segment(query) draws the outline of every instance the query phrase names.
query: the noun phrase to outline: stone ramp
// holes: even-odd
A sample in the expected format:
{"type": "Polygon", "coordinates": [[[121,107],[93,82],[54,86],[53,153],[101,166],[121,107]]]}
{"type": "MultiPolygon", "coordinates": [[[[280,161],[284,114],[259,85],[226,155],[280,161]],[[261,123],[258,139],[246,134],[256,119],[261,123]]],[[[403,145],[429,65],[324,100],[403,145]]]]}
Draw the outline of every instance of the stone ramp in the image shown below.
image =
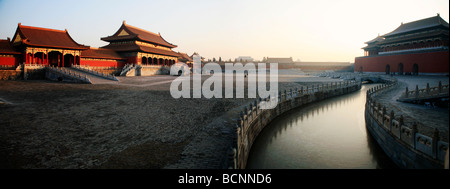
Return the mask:
{"type": "Polygon", "coordinates": [[[93,74],[81,71],[77,69],[67,67],[63,69],[66,69],[70,71],[70,72],[78,74],[83,77],[85,76],[90,80],[92,84],[117,84],[118,82],[119,81],[115,81],[98,76],[93,74]]]}
{"type": "Polygon", "coordinates": [[[440,80],[438,86],[429,88],[431,87],[430,86],[428,82],[426,88],[419,89],[418,85],[416,85],[416,89],[411,91],[410,91],[407,86],[405,92],[401,95],[398,101],[405,102],[413,102],[411,103],[417,102],[431,100],[436,99],[438,100],[442,98],[448,98],[449,96],[449,85],[442,85],[441,81],[440,80]]]}
{"type": "Polygon", "coordinates": [[[396,86],[393,88],[383,92],[374,99],[378,102],[384,105],[390,104],[387,107],[387,112],[394,110],[398,116],[402,115],[406,122],[412,123],[415,122],[420,123],[418,128],[421,133],[424,133],[429,136],[433,136],[433,129],[437,128],[441,134],[440,133],[441,140],[448,141],[449,123],[449,110],[446,108],[430,107],[422,105],[401,102],[396,99],[401,98],[406,88],[416,88],[416,84],[420,88],[425,88],[428,82],[430,86],[437,86],[440,80],[444,86],[448,84],[448,79],[444,76],[440,77],[436,76],[397,76],[398,81],[396,86]]]}

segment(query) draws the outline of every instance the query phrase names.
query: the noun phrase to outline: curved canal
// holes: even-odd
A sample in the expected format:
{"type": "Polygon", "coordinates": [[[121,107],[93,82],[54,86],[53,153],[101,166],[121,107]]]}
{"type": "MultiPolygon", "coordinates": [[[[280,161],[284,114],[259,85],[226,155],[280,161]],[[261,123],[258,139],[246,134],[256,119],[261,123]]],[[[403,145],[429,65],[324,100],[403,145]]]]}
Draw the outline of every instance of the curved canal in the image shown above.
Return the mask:
{"type": "Polygon", "coordinates": [[[291,169],[354,169],[397,168],[366,130],[364,114],[366,95],[366,91],[378,84],[368,84],[362,86],[361,90],[347,95],[324,100],[294,109],[273,120],[260,134],[253,145],[247,163],[247,168],[252,169],[291,169]]]}

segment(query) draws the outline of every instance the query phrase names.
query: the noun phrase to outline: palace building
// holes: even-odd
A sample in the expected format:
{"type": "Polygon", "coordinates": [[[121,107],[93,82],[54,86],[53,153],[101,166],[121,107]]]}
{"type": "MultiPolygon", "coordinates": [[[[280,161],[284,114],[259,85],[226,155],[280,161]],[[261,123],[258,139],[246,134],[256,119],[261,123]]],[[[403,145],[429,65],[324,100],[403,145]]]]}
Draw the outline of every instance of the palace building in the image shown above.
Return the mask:
{"type": "MultiPolygon", "coordinates": [[[[185,53],[174,52],[172,49],[178,46],[168,42],[159,34],[154,33],[126,24],[124,20],[122,26],[112,35],[100,39],[109,43],[108,45],[98,48],[91,47],[77,43],[69,34],[67,30],[60,30],[28,26],[23,25],[19,23],[13,38],[0,40],[0,71],[8,69],[13,70],[17,68],[21,65],[64,67],[69,67],[73,65],[87,66],[97,68],[115,68],[119,69],[123,67],[127,64],[140,66],[147,69],[157,70],[161,68],[170,66],[180,60],[187,61],[185,53]]],[[[157,74],[155,71],[148,75],[157,74]]]]}
{"type": "Polygon", "coordinates": [[[127,24],[124,21],[121,27],[111,36],[101,38],[102,40],[111,43],[101,48],[114,50],[123,57],[127,58],[127,63],[142,65],[167,65],[169,66],[173,64],[177,61],[177,58],[181,56],[179,53],[172,51],[172,48],[178,47],[177,46],[166,41],[160,34],[156,34],[127,24]]]}
{"type": "Polygon", "coordinates": [[[88,49],[89,47],[79,44],[72,39],[67,30],[58,30],[26,26],[19,24],[13,38],[11,44],[14,49],[22,54],[22,62],[26,64],[33,64],[55,66],[68,67],[72,64],[80,64],[81,51],[88,49]]]}
{"type": "Polygon", "coordinates": [[[391,32],[366,42],[367,46],[363,47],[364,51],[364,56],[355,58],[354,72],[368,72],[403,75],[434,74],[444,75],[449,73],[449,24],[438,15],[436,16],[407,23],[403,23],[396,29],[391,32]]]}

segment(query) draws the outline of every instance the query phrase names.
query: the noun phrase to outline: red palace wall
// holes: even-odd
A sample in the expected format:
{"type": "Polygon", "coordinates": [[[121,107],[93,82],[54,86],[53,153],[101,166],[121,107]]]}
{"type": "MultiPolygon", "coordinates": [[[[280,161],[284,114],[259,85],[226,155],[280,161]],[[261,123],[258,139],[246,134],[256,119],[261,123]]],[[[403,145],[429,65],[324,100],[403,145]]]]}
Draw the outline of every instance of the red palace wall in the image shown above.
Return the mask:
{"type": "MultiPolygon", "coordinates": [[[[102,60],[85,60],[81,59],[80,61],[80,65],[87,65],[95,67],[122,67],[126,64],[125,63],[124,61],[102,60]]],[[[4,66],[8,67],[17,66],[20,64],[20,58],[7,56],[0,56],[0,66],[4,66]]]]}
{"type": "Polygon", "coordinates": [[[125,64],[125,62],[121,61],[103,60],[83,60],[83,57],[80,61],[80,65],[88,65],[94,67],[123,67],[125,64]]]}
{"type": "Polygon", "coordinates": [[[7,67],[12,66],[10,67],[14,66],[18,66],[19,64],[19,62],[20,58],[13,57],[9,56],[4,56],[0,55],[0,66],[9,66],[7,67]]]}
{"type": "Polygon", "coordinates": [[[354,72],[360,72],[362,66],[362,72],[381,72],[385,73],[386,69],[386,65],[390,64],[390,72],[399,72],[399,64],[402,63],[403,65],[403,73],[413,72],[413,68],[414,64],[418,65],[418,73],[449,73],[449,51],[440,51],[438,52],[432,52],[411,54],[389,55],[383,55],[368,57],[356,57],[355,60],[354,72]]]}

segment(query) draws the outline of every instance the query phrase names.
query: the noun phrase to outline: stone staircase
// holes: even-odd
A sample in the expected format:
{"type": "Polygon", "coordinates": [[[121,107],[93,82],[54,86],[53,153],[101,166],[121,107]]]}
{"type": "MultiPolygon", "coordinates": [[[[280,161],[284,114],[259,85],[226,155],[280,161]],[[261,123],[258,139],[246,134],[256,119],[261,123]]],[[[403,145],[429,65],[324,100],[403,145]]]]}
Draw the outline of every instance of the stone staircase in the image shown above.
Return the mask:
{"type": "Polygon", "coordinates": [[[70,69],[62,67],[45,67],[46,71],[45,76],[46,78],[51,80],[67,82],[82,83],[87,83],[92,84],[92,82],[89,77],[85,74],[72,71],[70,69]]]}
{"type": "Polygon", "coordinates": [[[71,73],[79,75],[86,78],[90,81],[91,84],[114,84],[118,82],[119,81],[116,77],[112,76],[108,76],[104,74],[97,72],[96,73],[93,71],[87,71],[83,70],[73,67],[66,67],[60,69],[64,69],[71,73]]]}
{"type": "Polygon", "coordinates": [[[129,71],[135,69],[135,68],[136,67],[131,64],[126,64],[123,68],[120,74],[120,76],[126,76],[129,71]]]}
{"type": "Polygon", "coordinates": [[[93,70],[89,67],[76,65],[72,65],[71,68],[72,70],[76,70],[90,74],[107,79],[115,81],[120,81],[113,75],[104,74],[104,73],[93,70]]]}

